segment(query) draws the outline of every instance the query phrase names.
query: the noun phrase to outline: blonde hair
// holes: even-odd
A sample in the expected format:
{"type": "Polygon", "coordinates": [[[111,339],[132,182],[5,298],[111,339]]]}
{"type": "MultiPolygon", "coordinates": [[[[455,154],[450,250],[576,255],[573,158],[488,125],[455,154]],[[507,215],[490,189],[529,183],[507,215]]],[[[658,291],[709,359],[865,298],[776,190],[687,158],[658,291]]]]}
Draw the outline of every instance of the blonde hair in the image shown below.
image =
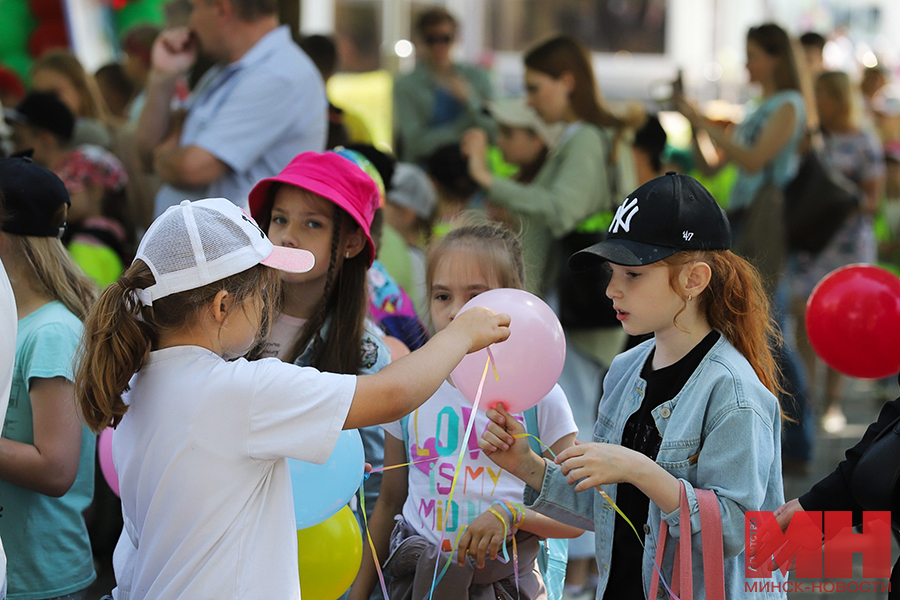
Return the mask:
{"type": "Polygon", "coordinates": [[[59,239],[51,237],[22,236],[8,233],[9,238],[18,249],[17,255],[22,257],[33,276],[33,283],[37,285],[36,291],[60,302],[71,312],[81,320],[85,320],[97,294],[94,284],[74,261],[59,239]]]}
{"type": "Polygon", "coordinates": [[[47,52],[34,62],[31,68],[32,75],[42,69],[51,70],[61,74],[71,81],[81,99],[81,114],[74,116],[92,118],[105,123],[109,122],[110,113],[94,77],[87,72],[79,60],[70,52],[66,50],[53,50],[47,52]]]}
{"type": "Polygon", "coordinates": [[[451,251],[462,249],[477,253],[482,258],[480,265],[487,276],[494,277],[502,288],[524,289],[525,280],[525,268],[521,245],[515,233],[502,223],[477,219],[472,213],[464,213],[461,217],[454,221],[452,229],[442,238],[435,240],[429,245],[426,262],[426,287],[430,298],[436,269],[441,260],[451,251]]]}
{"type": "Polygon", "coordinates": [[[837,71],[829,71],[820,74],[816,80],[817,89],[816,93],[823,91],[837,103],[840,108],[842,118],[846,119],[851,126],[857,127],[859,123],[859,107],[856,101],[856,95],[848,73],[837,71]]]}
{"type": "Polygon", "coordinates": [[[147,264],[137,259],[115,283],[106,288],[88,315],[75,374],[76,398],[87,425],[97,433],[109,426],[116,427],[129,408],[121,399],[132,376],[141,369],[150,351],[158,348],[161,335],[184,327],[197,317],[199,310],[213,300],[220,291],[226,291],[233,295],[235,301],[230,310],[243,309],[243,303],[255,294],[260,294],[264,303],[258,338],[264,339],[270,330],[279,302],[281,291],[279,274],[273,269],[260,265],[204,286],[155,300],[152,306],[143,306],[133,292],[155,284],[155,279],[147,264]]]}

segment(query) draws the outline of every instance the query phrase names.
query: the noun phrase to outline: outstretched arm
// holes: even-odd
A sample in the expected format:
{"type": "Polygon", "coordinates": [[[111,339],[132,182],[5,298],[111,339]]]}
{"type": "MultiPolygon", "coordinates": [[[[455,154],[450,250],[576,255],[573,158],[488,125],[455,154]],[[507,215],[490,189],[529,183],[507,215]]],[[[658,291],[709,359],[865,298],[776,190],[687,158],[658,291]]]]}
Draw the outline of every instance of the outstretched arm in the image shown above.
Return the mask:
{"type": "Polygon", "coordinates": [[[493,343],[505,341],[509,335],[509,315],[499,314],[481,307],[476,307],[462,313],[453,320],[449,326],[437,334],[420,349],[392,363],[376,374],[359,377],[351,406],[344,424],[344,429],[351,429],[395,421],[408,414],[431,397],[467,353],[476,351],[493,343]]]}

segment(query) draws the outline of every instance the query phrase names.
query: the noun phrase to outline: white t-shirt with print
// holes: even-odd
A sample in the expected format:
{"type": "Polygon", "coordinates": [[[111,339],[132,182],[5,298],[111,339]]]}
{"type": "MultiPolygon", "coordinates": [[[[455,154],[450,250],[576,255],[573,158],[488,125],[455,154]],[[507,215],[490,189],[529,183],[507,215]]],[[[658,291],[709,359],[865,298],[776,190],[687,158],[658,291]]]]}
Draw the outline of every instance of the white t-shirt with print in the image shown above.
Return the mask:
{"type": "MultiPolygon", "coordinates": [[[[408,418],[408,455],[411,462],[422,461],[409,466],[409,489],[402,513],[409,525],[436,545],[441,542],[444,519],[447,523],[443,538],[454,544],[458,531],[487,510],[494,500],[509,500],[522,503],[525,483],[496,465],[479,449],[478,442],[490,422],[482,410],[477,411],[456,487],[448,515],[447,503],[467,422],[472,412],[472,404],[455,388],[445,381],[436,393],[408,418]]],[[[550,446],[566,435],[578,432],[564,392],[557,384],[537,406],[537,419],[541,441],[550,446]]],[[[401,420],[383,425],[386,432],[397,439],[403,440],[401,420]]],[[[524,423],[524,415],[513,415],[524,423]]]]}
{"type": "Polygon", "coordinates": [[[300,597],[296,529],[287,457],[322,464],[330,455],[346,418],[356,387],[356,376],[323,373],[270,358],[252,362],[241,359],[228,362],[206,349],[195,346],[178,346],[151,352],[141,371],[134,376],[126,400],[130,407],[113,436],[113,456],[120,484],[124,525],[113,559],[118,588],[113,593],[115,600],[172,599],[296,600],[300,597]]]}
{"type": "Polygon", "coordinates": [[[284,361],[286,356],[307,320],[300,318],[290,316],[284,313],[279,313],[275,319],[264,349],[261,354],[261,357],[273,357],[284,361]]]}

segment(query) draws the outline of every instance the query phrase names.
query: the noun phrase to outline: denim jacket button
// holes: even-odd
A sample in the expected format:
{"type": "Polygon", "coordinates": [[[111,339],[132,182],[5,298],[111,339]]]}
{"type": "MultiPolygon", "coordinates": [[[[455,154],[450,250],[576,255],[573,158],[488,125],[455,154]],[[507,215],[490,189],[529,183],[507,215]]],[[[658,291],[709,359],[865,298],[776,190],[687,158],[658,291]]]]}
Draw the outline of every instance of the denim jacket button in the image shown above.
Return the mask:
{"type": "Polygon", "coordinates": [[[657,592],[657,598],[666,598],[667,594],[666,590],[664,586],[660,585],[657,592]]]}
{"type": "Polygon", "coordinates": [[[670,417],[671,416],[671,412],[670,408],[666,407],[663,407],[660,411],[660,415],[661,417],[666,419],[670,417]]]}
{"type": "Polygon", "coordinates": [[[643,526],[643,530],[645,534],[645,535],[649,535],[651,530],[650,531],[650,527],[648,524],[644,524],[643,526]]]}

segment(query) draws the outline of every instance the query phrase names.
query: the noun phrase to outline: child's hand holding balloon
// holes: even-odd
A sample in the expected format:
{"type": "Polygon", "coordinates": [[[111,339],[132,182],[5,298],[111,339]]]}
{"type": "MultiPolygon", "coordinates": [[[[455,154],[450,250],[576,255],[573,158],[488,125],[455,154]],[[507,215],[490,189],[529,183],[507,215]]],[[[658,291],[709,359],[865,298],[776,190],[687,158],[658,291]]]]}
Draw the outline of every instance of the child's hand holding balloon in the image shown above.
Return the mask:
{"type": "Polygon", "coordinates": [[[502,403],[486,411],[486,415],[491,421],[478,443],[483,452],[496,464],[517,477],[535,489],[541,489],[545,468],[544,459],[533,452],[527,439],[525,427],[507,411],[502,403]]]}
{"type": "Polygon", "coordinates": [[[505,341],[510,336],[510,315],[499,313],[485,307],[476,307],[460,314],[439,334],[452,333],[466,337],[470,347],[469,352],[474,352],[482,349],[494,343],[505,341]]]}

